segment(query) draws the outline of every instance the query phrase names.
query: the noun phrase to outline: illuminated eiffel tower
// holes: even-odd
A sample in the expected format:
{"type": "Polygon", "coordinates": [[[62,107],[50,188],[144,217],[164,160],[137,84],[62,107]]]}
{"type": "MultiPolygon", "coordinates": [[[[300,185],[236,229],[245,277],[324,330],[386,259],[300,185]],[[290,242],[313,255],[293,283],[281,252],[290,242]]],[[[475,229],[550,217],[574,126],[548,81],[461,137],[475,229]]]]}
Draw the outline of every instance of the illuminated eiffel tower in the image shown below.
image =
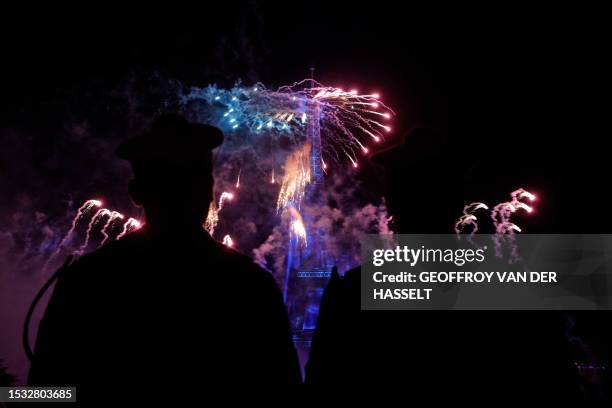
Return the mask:
{"type": "MultiPolygon", "coordinates": [[[[330,275],[333,263],[327,252],[322,231],[314,227],[314,215],[307,212],[302,214],[307,237],[305,246],[295,235],[290,238],[286,269],[284,293],[295,342],[309,343],[311,331],[315,329],[321,297],[330,275]]],[[[319,102],[313,99],[307,109],[307,129],[308,141],[311,145],[310,158],[310,166],[311,180],[305,191],[303,202],[306,207],[315,208],[324,205],[323,198],[324,175],[322,169],[322,157],[320,119],[320,107],[319,102]]],[[[311,86],[314,87],[314,68],[311,68],[311,86]]]]}

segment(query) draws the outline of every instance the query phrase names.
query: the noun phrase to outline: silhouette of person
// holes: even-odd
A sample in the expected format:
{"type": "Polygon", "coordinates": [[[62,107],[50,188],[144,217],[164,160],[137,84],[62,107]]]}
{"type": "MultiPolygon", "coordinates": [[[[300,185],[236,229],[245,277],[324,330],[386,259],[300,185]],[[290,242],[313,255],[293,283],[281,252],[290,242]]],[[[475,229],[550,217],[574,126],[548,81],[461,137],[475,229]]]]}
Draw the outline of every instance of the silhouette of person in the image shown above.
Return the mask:
{"type": "MultiPolygon", "coordinates": [[[[361,311],[360,296],[360,267],[347,271],[343,278],[334,272],[322,299],[318,323],[306,369],[306,386],[316,391],[330,386],[347,397],[374,392],[378,395],[405,394],[417,401],[424,399],[430,403],[440,400],[475,402],[520,400],[527,401],[572,401],[580,399],[576,375],[564,337],[562,320],[557,314],[484,311],[361,311]]],[[[426,129],[417,129],[407,135],[404,143],[374,155],[373,161],[384,168],[385,201],[399,233],[453,233],[453,220],[463,209],[462,187],[465,168],[452,154],[455,150],[440,133],[426,129]]]]}
{"type": "Polygon", "coordinates": [[[118,157],[130,161],[135,178],[129,182],[129,192],[134,201],[144,208],[146,223],[141,229],[78,259],[61,274],[40,325],[29,380],[30,385],[77,386],[77,401],[126,400],[139,401],[164,398],[181,399],[205,398],[231,390],[229,397],[240,395],[236,390],[248,389],[269,395],[279,388],[299,386],[301,375],[281,294],[271,275],[246,257],[215,241],[201,227],[213,195],[212,149],[222,144],[223,134],[213,126],[190,123],[179,115],[162,115],[155,120],[150,131],[126,141],[117,150],[118,157]]]}

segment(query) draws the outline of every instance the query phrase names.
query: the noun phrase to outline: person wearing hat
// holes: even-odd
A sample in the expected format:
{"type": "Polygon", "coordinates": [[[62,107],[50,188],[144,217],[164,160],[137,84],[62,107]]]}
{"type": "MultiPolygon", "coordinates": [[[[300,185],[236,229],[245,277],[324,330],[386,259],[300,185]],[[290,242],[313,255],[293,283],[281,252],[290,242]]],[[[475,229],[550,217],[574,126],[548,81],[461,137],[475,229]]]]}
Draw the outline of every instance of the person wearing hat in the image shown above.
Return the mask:
{"type": "MultiPolygon", "coordinates": [[[[317,391],[331,387],[339,394],[347,398],[364,395],[404,395],[412,401],[492,402],[517,400],[573,402],[580,398],[571,360],[563,346],[563,330],[556,316],[503,311],[381,311],[361,310],[361,270],[359,266],[340,277],[335,270],[322,298],[318,323],[306,369],[305,383],[309,389],[317,391]]],[[[382,167],[380,173],[386,205],[397,232],[407,234],[453,234],[453,221],[463,208],[462,186],[465,168],[455,157],[453,147],[443,134],[431,129],[416,129],[406,135],[402,143],[377,153],[370,158],[374,165],[382,167]]]]}
{"type": "Polygon", "coordinates": [[[155,120],[149,132],[125,141],[117,150],[118,157],[130,161],[134,175],[127,188],[135,203],[143,207],[146,219],[143,227],[80,258],[62,271],[39,328],[28,385],[53,386],[77,386],[78,401],[125,400],[141,401],[159,398],[201,398],[231,390],[250,389],[268,393],[279,387],[295,387],[301,383],[301,375],[281,294],[272,276],[248,258],[217,242],[201,227],[213,195],[212,150],[223,142],[223,134],[214,126],[192,123],[177,115],[164,115],[155,120]]]}

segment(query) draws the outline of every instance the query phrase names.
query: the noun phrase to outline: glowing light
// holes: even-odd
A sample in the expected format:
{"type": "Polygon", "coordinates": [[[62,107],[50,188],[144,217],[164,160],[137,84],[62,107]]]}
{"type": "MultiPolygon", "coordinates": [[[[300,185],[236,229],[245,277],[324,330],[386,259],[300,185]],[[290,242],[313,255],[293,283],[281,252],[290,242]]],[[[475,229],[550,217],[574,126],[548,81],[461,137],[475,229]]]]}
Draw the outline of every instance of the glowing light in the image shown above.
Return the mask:
{"type": "MultiPolygon", "coordinates": [[[[495,206],[491,212],[491,217],[494,223],[495,229],[498,234],[511,234],[515,231],[521,233],[521,229],[515,224],[510,222],[510,218],[518,209],[522,209],[529,213],[533,212],[533,207],[521,201],[524,197],[531,201],[535,201],[535,195],[522,188],[520,188],[510,193],[511,199],[510,201],[501,203],[495,206]]],[[[499,248],[495,249],[499,251],[499,248]]]]}
{"type": "Polygon", "coordinates": [[[283,210],[290,206],[294,206],[299,209],[303,198],[306,185],[311,181],[311,172],[309,159],[310,157],[310,144],[306,143],[303,147],[292,154],[286,160],[284,168],[285,172],[282,182],[277,201],[277,211],[283,210]]]}
{"type": "Polygon", "coordinates": [[[54,257],[58,255],[67,243],[72,236],[77,225],[79,221],[95,207],[99,207],[103,204],[101,200],[91,199],[84,202],[77,210],[76,214],[71,223],[71,226],[68,231],[62,239],[59,244],[57,248],[49,257],[43,266],[43,270],[47,270],[46,269],[48,265],[54,257]]]}
{"type": "Polygon", "coordinates": [[[109,238],[109,230],[114,222],[114,221],[124,219],[124,217],[121,213],[114,211],[112,211],[107,221],[104,225],[101,231],[101,233],[103,236],[103,240],[100,242],[99,247],[101,247],[109,238]]]}
{"type": "Polygon", "coordinates": [[[290,227],[290,231],[296,236],[299,242],[303,245],[307,245],[307,234],[301,214],[293,207],[289,207],[288,211],[291,217],[290,227]]]}
{"type": "Polygon", "coordinates": [[[507,223],[506,225],[505,223],[505,229],[506,231],[511,230],[518,232],[522,232],[522,230],[520,227],[515,224],[511,223],[507,223]]]}
{"type": "MultiPolygon", "coordinates": [[[[512,200],[496,204],[490,212],[490,216],[496,233],[491,236],[494,245],[495,257],[504,258],[508,254],[508,262],[511,264],[517,262],[521,259],[518,248],[515,241],[515,233],[519,233],[523,230],[517,225],[510,221],[512,215],[520,209],[524,210],[528,213],[532,213],[534,209],[529,205],[519,200],[526,198],[533,202],[536,196],[521,188],[510,193],[511,199],[512,200]],[[506,251],[502,250],[505,246],[506,251]]],[[[481,209],[488,210],[488,205],[477,202],[469,204],[464,207],[463,214],[455,223],[455,232],[459,234],[463,233],[467,228],[471,228],[471,232],[467,239],[473,243],[472,238],[478,229],[477,218],[472,214],[476,211],[481,209]]]]}
{"type": "Polygon", "coordinates": [[[535,201],[537,197],[533,194],[521,188],[511,193],[511,196],[515,197],[519,200],[526,197],[527,199],[531,201],[535,201]]]}
{"type": "Polygon", "coordinates": [[[271,91],[259,83],[249,87],[236,86],[230,89],[220,89],[214,86],[203,88],[192,88],[181,96],[181,103],[187,104],[191,101],[204,100],[208,102],[217,101],[216,106],[225,105],[227,114],[231,113],[232,121],[223,123],[222,118],[206,116],[205,120],[227,130],[236,129],[235,125],[239,123],[241,127],[259,134],[265,129],[265,135],[277,136],[289,136],[300,143],[307,139],[309,111],[313,101],[317,103],[322,139],[322,151],[326,158],[336,161],[342,160],[342,149],[354,158],[363,150],[363,137],[371,138],[377,142],[381,141],[386,133],[391,132],[391,127],[378,121],[388,122],[394,112],[381,101],[379,93],[359,94],[357,89],[351,89],[349,93],[338,87],[330,87],[308,78],[271,91]],[[372,108],[383,109],[377,112],[372,108]]]}
{"type": "Polygon", "coordinates": [[[296,235],[302,239],[306,240],[306,231],[302,220],[297,220],[292,221],[291,227],[293,231],[296,235]]]}
{"type": "Polygon", "coordinates": [[[217,204],[213,201],[211,201],[207,215],[204,224],[204,228],[212,237],[219,221],[219,213],[223,208],[226,201],[231,201],[234,197],[234,193],[224,191],[220,196],[217,204]]]}
{"type": "Polygon", "coordinates": [[[99,223],[104,217],[111,216],[112,212],[105,208],[98,210],[91,219],[89,223],[86,231],[86,235],[83,243],[75,253],[79,255],[82,255],[86,249],[89,243],[92,230],[97,223],[99,223]]]}
{"type": "Polygon", "coordinates": [[[218,206],[219,208],[219,210],[221,210],[226,200],[230,200],[231,201],[234,197],[233,193],[229,192],[223,192],[220,197],[218,206]]]}
{"type": "Polygon", "coordinates": [[[230,235],[225,235],[223,238],[222,243],[230,248],[234,246],[234,242],[231,237],[230,235]]]}
{"type": "Polygon", "coordinates": [[[519,202],[516,206],[517,209],[523,209],[529,213],[531,213],[533,210],[533,208],[525,203],[519,202]]]}
{"type": "Polygon", "coordinates": [[[122,232],[116,237],[117,240],[121,238],[133,230],[138,230],[141,226],[141,222],[133,218],[128,218],[128,220],[124,223],[122,232]]]}
{"type": "Polygon", "coordinates": [[[465,231],[469,230],[471,238],[478,230],[477,216],[474,213],[479,210],[483,209],[488,211],[488,206],[481,202],[474,202],[464,206],[462,215],[456,222],[454,228],[456,233],[460,234],[465,231]]]}

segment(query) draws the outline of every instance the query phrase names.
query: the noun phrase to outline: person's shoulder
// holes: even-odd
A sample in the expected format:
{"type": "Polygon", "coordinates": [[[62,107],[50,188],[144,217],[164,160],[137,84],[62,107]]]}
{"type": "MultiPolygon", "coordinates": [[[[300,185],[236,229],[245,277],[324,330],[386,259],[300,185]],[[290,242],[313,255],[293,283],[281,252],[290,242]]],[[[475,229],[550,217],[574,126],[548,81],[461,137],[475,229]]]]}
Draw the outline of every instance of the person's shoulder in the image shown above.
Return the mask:
{"type": "Polygon", "coordinates": [[[61,275],[64,279],[86,279],[92,275],[95,275],[97,271],[107,270],[112,265],[125,261],[125,259],[133,254],[135,249],[142,244],[142,238],[137,234],[131,234],[119,240],[112,241],[98,249],[78,257],[62,270],[61,275]]]}
{"type": "Polygon", "coordinates": [[[346,284],[357,284],[360,282],[361,276],[361,265],[347,271],[344,275],[343,280],[346,284]]]}
{"type": "Polygon", "coordinates": [[[332,273],[332,277],[329,281],[325,290],[325,299],[332,299],[346,296],[346,294],[351,293],[358,292],[360,287],[361,266],[358,266],[347,271],[341,276],[336,273],[332,273]]]}
{"type": "Polygon", "coordinates": [[[251,258],[246,255],[224,245],[215,241],[215,244],[222,255],[225,265],[231,272],[231,276],[232,280],[238,280],[247,285],[251,285],[260,287],[263,286],[273,289],[279,288],[276,281],[270,272],[255,262],[251,258]]]}

